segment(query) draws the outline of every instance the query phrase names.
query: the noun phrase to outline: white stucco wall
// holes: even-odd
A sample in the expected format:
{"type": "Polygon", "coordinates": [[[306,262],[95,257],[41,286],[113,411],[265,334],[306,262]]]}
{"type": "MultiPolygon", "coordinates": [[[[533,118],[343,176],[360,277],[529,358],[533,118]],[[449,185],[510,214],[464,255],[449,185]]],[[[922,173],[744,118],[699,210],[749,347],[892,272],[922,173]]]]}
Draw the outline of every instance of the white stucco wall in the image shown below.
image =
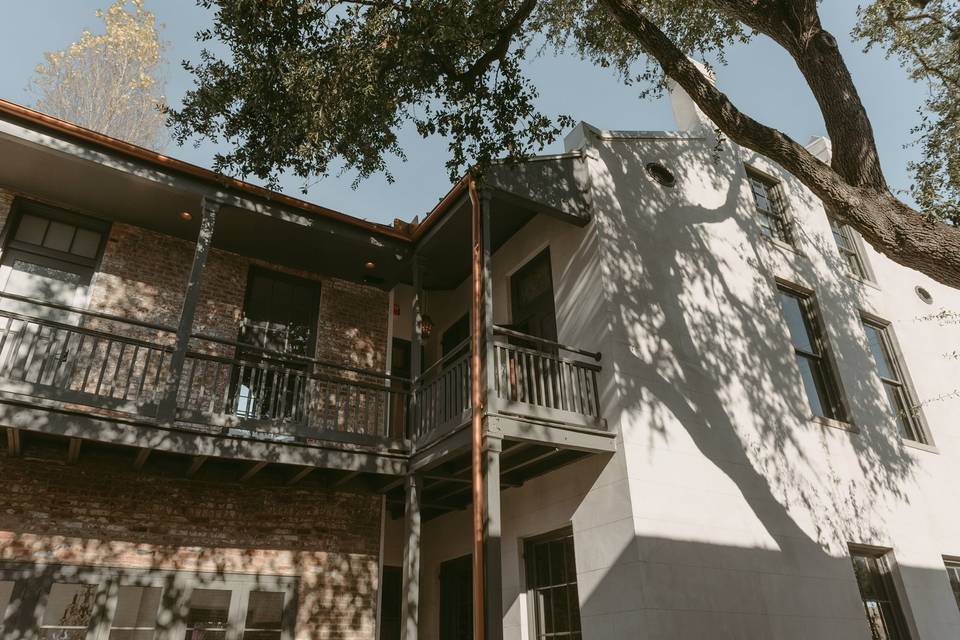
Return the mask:
{"type": "MultiPolygon", "coordinates": [[[[870,639],[847,550],[850,543],[890,548],[897,565],[900,593],[915,640],[960,638],[960,616],[943,567],[943,556],[960,556],[960,434],[956,426],[960,398],[960,359],[947,357],[960,343],[960,325],[944,325],[925,317],[944,307],[960,313],[960,294],[865,249],[875,285],[846,276],[821,204],[799,183],[776,166],[728,142],[717,151],[710,129],[675,101],[689,132],[602,132],[583,125],[568,136],[568,148],[584,148],[591,158],[595,221],[582,231],[539,216],[494,255],[494,320],[508,323],[508,275],[548,243],[552,251],[560,341],[603,351],[603,414],[618,435],[618,453],[568,466],[503,494],[503,555],[505,638],[529,638],[522,586],[521,539],[573,523],[584,638],[779,638],[870,639]],[[777,297],[778,279],[814,291],[851,419],[848,428],[811,419],[777,297]],[[889,414],[861,324],[861,312],[890,321],[932,437],[931,447],[916,447],[901,439],[889,414]],[[797,234],[794,248],[762,238],[743,165],[749,165],[781,180],[797,234]],[[667,189],[649,178],[643,167],[654,160],[676,173],[677,185],[667,189]],[[918,284],[933,293],[934,305],[925,304],[913,292],[918,284]]],[[[421,638],[436,639],[439,563],[470,552],[470,513],[463,511],[432,520],[424,527],[421,638]]],[[[468,307],[466,285],[430,301],[438,335],[468,307]]]]}

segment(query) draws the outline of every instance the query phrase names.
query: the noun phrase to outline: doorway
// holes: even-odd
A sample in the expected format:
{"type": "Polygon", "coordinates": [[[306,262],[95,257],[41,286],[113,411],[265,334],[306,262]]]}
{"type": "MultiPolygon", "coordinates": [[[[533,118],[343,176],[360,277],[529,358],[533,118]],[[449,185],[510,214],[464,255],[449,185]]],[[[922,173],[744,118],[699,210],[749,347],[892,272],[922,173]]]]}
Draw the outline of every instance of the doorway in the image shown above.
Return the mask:
{"type": "Polygon", "coordinates": [[[298,421],[304,417],[304,403],[310,371],[308,359],[315,354],[316,330],[320,299],[320,286],[316,282],[260,268],[251,267],[238,340],[240,347],[237,355],[240,363],[234,375],[234,413],[241,418],[298,421]]]}
{"type": "Polygon", "coordinates": [[[467,555],[443,562],[440,567],[440,613],[439,640],[472,640],[473,612],[472,555],[467,555]]]}
{"type": "Polygon", "coordinates": [[[513,330],[554,342],[557,342],[557,330],[556,313],[552,279],[550,252],[548,247],[515,272],[511,278],[511,313],[513,330]]]}

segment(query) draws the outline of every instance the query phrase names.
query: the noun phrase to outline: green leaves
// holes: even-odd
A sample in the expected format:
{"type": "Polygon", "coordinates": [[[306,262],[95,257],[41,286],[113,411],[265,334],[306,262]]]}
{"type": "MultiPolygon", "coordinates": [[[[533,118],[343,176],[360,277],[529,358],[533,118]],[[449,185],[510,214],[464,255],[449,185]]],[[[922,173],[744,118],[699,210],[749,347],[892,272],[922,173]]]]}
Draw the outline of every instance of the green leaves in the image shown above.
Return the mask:
{"type": "MultiPolygon", "coordinates": [[[[203,6],[215,9],[214,25],[198,33],[198,40],[226,43],[231,55],[223,60],[206,49],[196,64],[184,63],[197,82],[180,110],[169,115],[179,143],[197,136],[228,142],[233,150],[216,158],[217,170],[255,176],[275,185],[280,172],[289,171],[303,178],[326,174],[338,164],[357,172],[357,181],[379,171],[389,176],[388,160],[403,157],[396,131],[411,123],[422,136],[443,135],[450,139],[448,167],[452,179],[469,166],[485,164],[498,157],[519,158],[541,149],[574,123],[570,117],[540,112],[537,88],[524,73],[526,55],[536,45],[560,50],[571,46],[600,65],[614,68],[627,81],[658,80],[655,66],[633,71],[638,61],[647,64],[638,47],[596,3],[573,0],[490,0],[472,1],[391,0],[315,1],[305,0],[199,0],[203,6]]],[[[663,0],[649,4],[671,33],[691,53],[717,52],[734,37],[743,37],[738,24],[690,0],[663,0]]]]}
{"type": "Polygon", "coordinates": [[[874,4],[859,10],[860,21],[853,34],[866,41],[865,49],[880,47],[890,56],[897,57],[915,80],[927,87],[927,95],[920,112],[921,122],[913,131],[923,152],[922,159],[909,164],[915,179],[910,193],[925,214],[936,220],[960,224],[960,0],[877,0],[874,4]]]}

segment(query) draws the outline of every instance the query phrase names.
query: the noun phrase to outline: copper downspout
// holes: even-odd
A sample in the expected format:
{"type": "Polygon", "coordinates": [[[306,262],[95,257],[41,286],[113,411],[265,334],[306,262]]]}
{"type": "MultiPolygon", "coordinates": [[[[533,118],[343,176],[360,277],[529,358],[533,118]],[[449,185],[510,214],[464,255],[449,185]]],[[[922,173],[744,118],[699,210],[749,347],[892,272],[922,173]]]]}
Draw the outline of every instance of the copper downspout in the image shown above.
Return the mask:
{"type": "Polygon", "coordinates": [[[485,583],[483,533],[484,498],[482,461],[483,427],[486,398],[483,382],[485,378],[483,368],[485,361],[482,352],[483,318],[481,312],[484,299],[481,222],[480,200],[475,179],[471,174],[467,180],[472,209],[472,286],[470,343],[471,347],[472,448],[471,446],[473,509],[473,639],[485,640],[485,620],[484,603],[485,583]]]}

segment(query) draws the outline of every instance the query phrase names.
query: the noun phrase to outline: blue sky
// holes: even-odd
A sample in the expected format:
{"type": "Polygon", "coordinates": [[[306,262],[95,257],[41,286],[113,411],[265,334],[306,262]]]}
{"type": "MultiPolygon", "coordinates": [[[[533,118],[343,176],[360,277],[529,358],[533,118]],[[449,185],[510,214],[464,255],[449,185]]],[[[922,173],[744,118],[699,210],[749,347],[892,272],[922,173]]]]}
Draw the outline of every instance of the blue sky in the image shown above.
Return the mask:
{"type": "MultiPolygon", "coordinates": [[[[396,217],[408,220],[427,211],[445,194],[450,184],[444,166],[448,153],[443,139],[422,140],[410,130],[400,136],[409,161],[393,163],[394,184],[377,175],[352,190],[353,175],[334,176],[311,182],[306,196],[301,195],[302,180],[292,177],[283,181],[281,191],[360,217],[388,223],[396,217]]],[[[822,21],[837,37],[873,124],[888,180],[895,188],[906,188],[910,182],[904,166],[917,152],[902,147],[911,141],[910,128],[919,120],[916,112],[925,90],[908,79],[895,61],[885,60],[880,52],[863,54],[861,44],[851,41],[849,33],[854,23],[856,3],[851,0],[828,0],[821,5],[822,21]]],[[[572,56],[544,55],[530,62],[530,73],[540,88],[543,111],[550,113],[564,113],[602,128],[658,130],[675,128],[666,99],[640,101],[637,88],[622,86],[612,73],[594,68],[572,56]]],[[[804,142],[812,135],[825,135],[824,126],[808,89],[787,55],[764,38],[729,51],[729,65],[718,70],[718,84],[746,112],[804,142]]],[[[60,49],[77,39],[84,28],[99,32],[101,24],[93,12],[110,4],[110,0],[7,0],[0,28],[0,97],[29,106],[32,99],[26,89],[34,68],[43,58],[43,52],[60,49]]],[[[208,15],[191,0],[147,0],[146,5],[163,25],[162,37],[168,44],[167,101],[176,106],[193,82],[178,64],[182,59],[196,59],[199,48],[192,35],[210,21],[208,15]]],[[[166,153],[201,166],[209,167],[215,148],[202,142],[199,147],[169,145],[166,153]]],[[[560,140],[546,151],[562,151],[560,140]]]]}

